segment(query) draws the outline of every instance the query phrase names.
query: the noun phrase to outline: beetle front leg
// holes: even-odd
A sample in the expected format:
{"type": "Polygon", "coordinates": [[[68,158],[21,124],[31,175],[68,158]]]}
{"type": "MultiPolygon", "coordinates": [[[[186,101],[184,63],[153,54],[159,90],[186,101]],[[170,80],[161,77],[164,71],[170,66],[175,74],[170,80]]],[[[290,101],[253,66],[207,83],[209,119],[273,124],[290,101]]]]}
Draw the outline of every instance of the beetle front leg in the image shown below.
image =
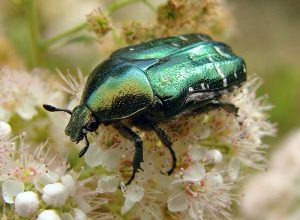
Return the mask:
{"type": "Polygon", "coordinates": [[[140,170],[142,170],[141,166],[140,165],[142,161],[143,163],[143,143],[141,139],[137,134],[124,124],[120,122],[114,126],[120,131],[121,135],[130,140],[134,143],[135,147],[135,152],[134,157],[132,162],[133,170],[132,174],[130,178],[125,185],[129,185],[133,180],[135,178],[135,174],[140,170]]]}

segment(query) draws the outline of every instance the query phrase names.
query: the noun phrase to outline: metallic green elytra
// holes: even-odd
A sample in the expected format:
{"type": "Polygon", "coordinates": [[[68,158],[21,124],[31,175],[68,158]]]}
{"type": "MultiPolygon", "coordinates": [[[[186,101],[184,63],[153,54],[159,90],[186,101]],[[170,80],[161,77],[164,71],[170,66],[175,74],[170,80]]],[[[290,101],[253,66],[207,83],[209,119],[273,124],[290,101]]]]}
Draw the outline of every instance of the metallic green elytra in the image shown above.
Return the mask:
{"type": "Polygon", "coordinates": [[[65,132],[73,142],[78,142],[85,138],[86,142],[85,148],[81,151],[80,156],[84,154],[88,148],[89,144],[86,133],[95,131],[101,123],[106,125],[111,124],[120,131],[122,135],[129,139],[134,143],[136,150],[133,160],[133,173],[127,184],[133,180],[136,172],[140,169],[140,164],[143,160],[142,141],[140,137],[129,128],[134,125],[146,130],[152,129],[171,153],[173,161],[172,168],[166,173],[170,175],[176,166],[176,155],[172,148],[172,144],[168,137],[158,125],[180,114],[201,113],[218,108],[222,108],[227,111],[237,113],[237,109],[233,104],[220,102],[219,99],[221,95],[229,92],[246,80],[246,69],[244,60],[233,53],[230,47],[226,44],[214,41],[208,35],[198,34],[190,34],[152,40],[141,44],[120,49],[114,52],[110,57],[95,68],[90,74],[84,89],[80,104],[73,111],[58,108],[48,105],[43,105],[47,111],[64,111],[70,114],[71,118],[66,128],[65,132]]]}

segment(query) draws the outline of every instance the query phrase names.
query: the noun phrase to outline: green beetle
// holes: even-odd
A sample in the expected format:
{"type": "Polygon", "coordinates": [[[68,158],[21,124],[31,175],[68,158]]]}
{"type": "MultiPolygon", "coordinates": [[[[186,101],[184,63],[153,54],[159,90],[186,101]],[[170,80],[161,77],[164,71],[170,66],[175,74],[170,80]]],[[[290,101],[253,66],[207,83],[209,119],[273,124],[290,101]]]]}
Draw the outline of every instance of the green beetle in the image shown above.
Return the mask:
{"type": "Polygon", "coordinates": [[[145,130],[152,129],[171,153],[173,163],[167,174],[171,174],[176,166],[176,155],[172,148],[172,143],[167,135],[158,125],[180,114],[199,113],[221,108],[229,112],[237,113],[237,108],[232,104],[219,101],[221,95],[230,92],[234,87],[239,85],[246,80],[246,69],[244,60],[234,54],[229,46],[223,43],[213,41],[209,36],[201,34],[189,34],[158,39],[141,44],[120,49],[116,51],[105,61],[96,67],[90,74],[84,89],[80,104],[72,110],[58,108],[48,105],[43,105],[47,111],[64,111],[70,114],[71,118],[65,130],[66,135],[70,136],[71,141],[79,143],[85,137],[86,145],[79,154],[80,157],[84,155],[90,145],[87,136],[87,132],[94,132],[102,122],[106,125],[111,124],[120,131],[123,136],[131,140],[135,146],[135,153],[132,164],[133,172],[126,184],[130,184],[138,171],[143,160],[143,144],[141,138],[130,128],[131,124],[145,130]]]}

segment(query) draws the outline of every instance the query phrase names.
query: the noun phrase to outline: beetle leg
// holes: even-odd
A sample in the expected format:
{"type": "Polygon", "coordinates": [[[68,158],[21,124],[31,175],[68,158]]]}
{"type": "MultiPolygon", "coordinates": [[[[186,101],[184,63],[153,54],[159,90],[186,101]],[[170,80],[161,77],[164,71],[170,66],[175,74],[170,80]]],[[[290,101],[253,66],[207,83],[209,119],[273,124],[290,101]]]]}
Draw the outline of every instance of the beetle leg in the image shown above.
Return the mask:
{"type": "Polygon", "coordinates": [[[216,109],[221,108],[226,111],[230,113],[235,113],[233,114],[237,115],[238,109],[235,105],[231,103],[224,102],[218,101],[220,100],[213,99],[206,104],[194,110],[193,111],[197,113],[202,113],[211,111],[216,109]]]}
{"type": "Polygon", "coordinates": [[[120,131],[121,135],[130,140],[134,143],[135,147],[135,152],[134,157],[132,162],[133,170],[132,174],[130,178],[125,185],[129,185],[133,180],[135,178],[135,174],[140,170],[142,170],[141,166],[140,165],[142,161],[143,163],[143,143],[141,139],[137,134],[124,124],[120,122],[114,126],[120,131]]]}
{"type": "Polygon", "coordinates": [[[79,155],[80,159],[87,151],[89,147],[89,142],[87,136],[86,132],[85,134],[84,132],[84,136],[86,143],[85,147],[80,151],[79,155]]]}
{"type": "Polygon", "coordinates": [[[172,166],[167,172],[168,175],[171,175],[176,167],[176,164],[177,160],[176,155],[172,147],[172,141],[171,143],[170,139],[166,133],[159,127],[157,123],[151,121],[149,122],[148,122],[150,127],[151,127],[162,142],[168,149],[172,157],[172,166]]]}

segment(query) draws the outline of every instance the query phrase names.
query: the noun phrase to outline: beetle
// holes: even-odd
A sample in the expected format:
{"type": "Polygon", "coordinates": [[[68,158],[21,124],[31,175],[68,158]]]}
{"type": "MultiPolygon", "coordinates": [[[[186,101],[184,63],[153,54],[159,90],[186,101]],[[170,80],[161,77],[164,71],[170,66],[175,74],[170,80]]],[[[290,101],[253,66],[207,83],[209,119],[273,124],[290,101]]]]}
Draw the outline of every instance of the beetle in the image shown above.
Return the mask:
{"type": "Polygon", "coordinates": [[[80,158],[88,151],[89,143],[86,133],[96,131],[100,124],[113,125],[125,137],[132,141],[135,147],[135,152],[132,162],[132,174],[126,185],[130,184],[141,167],[140,165],[143,160],[143,143],[139,135],[132,130],[130,126],[137,126],[145,131],[153,130],[172,155],[172,166],[166,173],[171,175],[176,166],[176,155],[172,147],[172,142],[166,133],[159,127],[159,123],[163,123],[181,114],[201,113],[221,108],[231,113],[237,113],[238,109],[235,105],[219,101],[222,95],[231,91],[245,81],[247,77],[245,63],[242,58],[234,54],[229,46],[223,43],[214,41],[211,37],[203,34],[187,34],[158,39],[132,46],[122,48],[112,53],[109,58],[94,68],[88,78],[79,105],[72,110],[64,109],[45,104],[42,106],[49,112],[62,111],[67,112],[71,117],[65,130],[65,134],[69,136],[71,141],[77,143],[84,139],[86,144],[79,154],[80,158]]]}

